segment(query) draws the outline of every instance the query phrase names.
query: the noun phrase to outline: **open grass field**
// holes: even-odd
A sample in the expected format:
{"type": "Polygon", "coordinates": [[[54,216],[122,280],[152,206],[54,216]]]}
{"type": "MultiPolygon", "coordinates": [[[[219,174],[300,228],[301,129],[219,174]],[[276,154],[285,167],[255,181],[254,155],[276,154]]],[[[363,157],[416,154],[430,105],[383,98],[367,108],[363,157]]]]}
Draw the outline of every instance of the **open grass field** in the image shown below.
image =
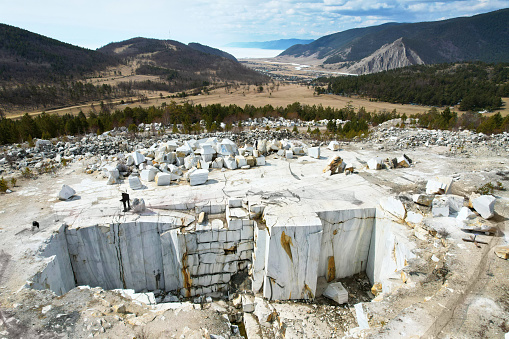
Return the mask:
{"type": "MultiPolygon", "coordinates": [[[[357,109],[363,106],[368,112],[393,111],[395,108],[397,112],[401,114],[405,113],[409,116],[427,111],[431,108],[426,106],[394,104],[382,102],[375,102],[364,99],[352,97],[345,97],[334,95],[325,95],[315,96],[312,88],[310,87],[293,84],[281,84],[271,92],[267,92],[266,89],[262,93],[258,93],[255,86],[241,86],[227,90],[223,88],[212,91],[208,95],[204,94],[182,98],[168,98],[169,93],[163,93],[163,98],[160,97],[160,92],[145,92],[149,100],[143,103],[137,102],[130,104],[121,104],[119,100],[114,100],[115,109],[122,109],[128,106],[137,107],[160,106],[164,101],[168,104],[173,100],[179,103],[188,102],[194,104],[200,104],[205,105],[218,103],[224,105],[234,104],[243,107],[247,104],[257,107],[269,104],[274,107],[281,106],[285,107],[290,104],[297,102],[308,105],[321,105],[325,107],[343,108],[349,104],[357,109]]],[[[81,110],[85,113],[90,112],[92,103],[98,109],[100,102],[92,102],[85,105],[74,106],[45,112],[49,113],[64,114],[78,114],[81,110]]],[[[21,116],[25,113],[36,115],[43,112],[38,111],[36,112],[7,112],[6,116],[10,118],[16,118],[21,116]]],[[[508,114],[509,98],[503,98],[504,106],[499,112],[504,116],[508,114]]]]}

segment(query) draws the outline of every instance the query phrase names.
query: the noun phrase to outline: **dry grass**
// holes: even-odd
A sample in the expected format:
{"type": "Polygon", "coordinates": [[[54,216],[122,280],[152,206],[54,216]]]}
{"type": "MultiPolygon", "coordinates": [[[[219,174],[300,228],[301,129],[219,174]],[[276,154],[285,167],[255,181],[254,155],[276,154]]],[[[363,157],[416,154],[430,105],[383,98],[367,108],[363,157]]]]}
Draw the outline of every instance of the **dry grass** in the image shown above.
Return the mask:
{"type": "MultiPolygon", "coordinates": [[[[356,108],[364,107],[368,112],[392,111],[395,109],[400,115],[404,113],[409,116],[427,111],[431,108],[426,106],[394,104],[379,102],[372,102],[366,99],[344,97],[335,95],[325,95],[315,96],[312,88],[310,87],[292,84],[290,85],[280,85],[279,88],[270,93],[265,90],[263,93],[257,93],[255,86],[241,86],[236,89],[231,89],[228,92],[223,88],[212,91],[209,95],[204,94],[197,96],[188,97],[183,99],[175,99],[165,98],[172,93],[162,92],[165,97],[161,100],[159,91],[150,91],[144,93],[150,98],[146,103],[135,102],[132,104],[120,104],[120,99],[112,102],[116,105],[115,109],[122,109],[128,106],[135,107],[148,107],[153,105],[158,106],[165,102],[169,104],[173,99],[178,103],[182,103],[186,101],[193,104],[200,104],[205,105],[218,103],[224,105],[234,104],[243,107],[247,104],[257,107],[269,104],[274,107],[281,106],[285,107],[290,104],[297,102],[308,105],[321,105],[325,107],[343,108],[349,104],[356,108]]],[[[87,113],[93,103],[97,109],[99,106],[99,101],[96,102],[49,111],[46,113],[67,114],[78,114],[80,110],[87,113]]],[[[509,113],[509,98],[504,98],[504,108],[498,111],[504,116],[509,113]]],[[[8,118],[16,118],[21,116],[26,112],[11,112],[6,114],[8,118]]],[[[106,82],[122,81],[126,81],[126,78],[116,78],[101,79],[106,82]]],[[[40,111],[27,112],[32,115],[36,115],[41,113],[40,111]]]]}

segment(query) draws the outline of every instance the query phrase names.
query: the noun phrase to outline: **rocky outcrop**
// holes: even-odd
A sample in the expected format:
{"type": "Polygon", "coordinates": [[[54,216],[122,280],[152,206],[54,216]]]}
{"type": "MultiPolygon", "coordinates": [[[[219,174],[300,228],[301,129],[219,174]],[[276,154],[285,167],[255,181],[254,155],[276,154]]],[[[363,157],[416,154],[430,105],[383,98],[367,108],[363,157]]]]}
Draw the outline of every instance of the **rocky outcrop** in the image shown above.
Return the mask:
{"type": "Polygon", "coordinates": [[[417,53],[405,45],[402,37],[390,44],[386,44],[369,56],[357,62],[348,68],[346,72],[353,74],[361,74],[374,73],[417,64],[424,64],[424,62],[417,53]]]}

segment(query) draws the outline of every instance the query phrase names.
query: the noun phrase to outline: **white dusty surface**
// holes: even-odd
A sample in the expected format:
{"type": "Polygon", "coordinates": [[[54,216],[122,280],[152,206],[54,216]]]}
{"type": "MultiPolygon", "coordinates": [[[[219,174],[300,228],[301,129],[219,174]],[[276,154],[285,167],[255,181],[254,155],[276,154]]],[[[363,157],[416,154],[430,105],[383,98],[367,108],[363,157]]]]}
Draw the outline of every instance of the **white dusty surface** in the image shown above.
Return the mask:
{"type": "MultiPolygon", "coordinates": [[[[372,157],[398,157],[402,152],[384,152],[367,145],[350,144],[340,151],[333,152],[322,146],[320,159],[303,156],[286,159],[270,156],[266,158],[266,165],[245,170],[210,171],[206,184],[195,186],[187,184],[159,186],[154,182],[143,182],[145,189],[131,190],[127,179],[117,185],[107,185],[102,175],[85,175],[81,163],[72,164],[53,177],[44,175],[37,179],[20,182],[12,194],[0,195],[0,251],[9,261],[0,279],[2,307],[9,309],[19,302],[15,294],[35,272],[44,266],[44,260],[36,255],[40,246],[65,222],[72,229],[104,224],[140,221],[184,223],[194,216],[168,209],[176,207],[193,207],[199,203],[224,204],[230,197],[246,197],[264,200],[269,206],[267,225],[280,234],[288,224],[303,224],[302,235],[293,236],[309,254],[317,246],[322,246],[329,255],[353,252],[337,244],[351,244],[354,236],[358,243],[378,241],[383,243],[364,254],[362,245],[351,255],[384,258],[388,255],[375,255],[376,251],[395,253],[396,261],[374,265],[383,269],[378,270],[367,261],[336,269],[336,273],[366,271],[370,275],[395,280],[396,292],[367,307],[371,330],[385,326],[387,337],[406,337],[412,333],[419,335],[437,335],[442,330],[441,337],[454,337],[459,330],[467,337],[483,337],[476,328],[491,321],[495,323],[484,328],[484,335],[497,337],[509,329],[505,321],[509,315],[506,274],[509,269],[508,262],[493,257],[489,250],[493,245],[507,242],[507,236],[478,237],[489,244],[478,249],[474,244],[463,242],[455,219],[447,218],[438,224],[436,219],[426,224],[440,232],[443,228],[449,233],[445,242],[426,234],[425,241],[412,238],[412,246],[405,241],[415,230],[403,223],[398,224],[392,213],[385,218],[392,228],[390,239],[372,238],[375,233],[358,227],[354,219],[370,218],[369,209],[377,209],[379,200],[390,195],[424,193],[427,180],[439,175],[454,177],[450,193],[466,197],[484,182],[500,180],[509,188],[508,178],[496,173],[509,170],[509,161],[502,157],[452,155],[445,149],[423,147],[406,153],[414,162],[411,168],[375,171],[363,168],[372,157]],[[411,279],[405,284],[389,274],[404,267],[411,254],[416,252],[417,264],[428,270],[432,261],[437,269],[446,266],[449,272],[447,285],[440,279],[427,283],[417,275],[406,274],[411,279]],[[340,220],[327,220],[331,227],[317,233],[313,228],[318,222],[315,212],[363,209],[365,215],[342,219],[352,220],[347,232],[330,242],[328,235],[340,220]],[[356,167],[356,174],[325,177],[321,171],[335,154],[356,167]],[[127,191],[132,198],[144,198],[147,209],[142,215],[121,212],[120,194],[127,191]],[[68,201],[58,201],[57,194],[64,183],[76,190],[76,197],[68,201]],[[34,232],[30,230],[33,219],[39,221],[41,228],[34,232]],[[485,280],[492,291],[483,290],[480,278],[485,280]],[[438,263],[431,259],[432,254],[439,259],[438,263]],[[411,289],[422,283],[417,290],[411,289]]],[[[498,225],[503,233],[507,227],[508,192],[497,191],[495,209],[498,217],[482,223],[498,225]]],[[[310,318],[302,315],[310,310],[288,309],[288,304],[279,311],[289,325],[310,318]]],[[[333,324],[313,323],[307,337],[330,335],[333,324]]],[[[327,271],[324,257],[306,255],[306,259],[320,275],[327,271]]],[[[297,286],[314,283],[306,281],[307,271],[295,279],[297,286]]],[[[287,334],[302,335],[304,330],[296,324],[287,334]]],[[[276,253],[283,260],[291,260],[287,253],[276,253]]],[[[420,212],[430,217],[430,209],[421,208],[420,212]]],[[[293,260],[300,260],[299,254],[292,255],[293,260]]],[[[286,273],[273,267],[280,274],[286,273]]]]}

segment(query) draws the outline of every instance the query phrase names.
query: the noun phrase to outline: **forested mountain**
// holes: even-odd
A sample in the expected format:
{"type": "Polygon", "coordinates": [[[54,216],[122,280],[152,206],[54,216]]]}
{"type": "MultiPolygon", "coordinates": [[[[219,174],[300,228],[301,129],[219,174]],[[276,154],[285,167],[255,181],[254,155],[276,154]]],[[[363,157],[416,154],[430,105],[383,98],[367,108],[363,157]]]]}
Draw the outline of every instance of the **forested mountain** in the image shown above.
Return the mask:
{"type": "Polygon", "coordinates": [[[189,43],[188,46],[196,50],[200,51],[204,53],[215,55],[236,61],[238,60],[232,55],[226,52],[219,49],[197,43],[189,43]]]}
{"type": "Polygon", "coordinates": [[[459,109],[465,111],[493,110],[502,107],[502,97],[509,97],[509,63],[488,64],[480,62],[473,63],[458,63],[430,65],[417,65],[371,74],[357,76],[322,78],[317,80],[315,90],[318,94],[327,93],[349,96],[356,95],[373,100],[405,104],[416,104],[432,106],[450,106],[459,105],[459,109]]]}
{"type": "MultiPolygon", "coordinates": [[[[314,57],[321,60],[325,64],[351,67],[363,59],[371,56],[383,47],[394,43],[399,40],[414,57],[421,60],[426,64],[461,61],[509,62],[509,8],[470,17],[463,17],[440,21],[415,23],[392,23],[369,27],[349,30],[325,36],[307,45],[297,45],[286,50],[279,56],[302,57],[314,57]]],[[[363,72],[376,72],[384,69],[368,69],[363,72]]]]}
{"type": "Polygon", "coordinates": [[[217,55],[217,50],[201,45],[200,50],[195,47],[191,47],[176,41],[151,39],[139,37],[124,41],[109,44],[97,50],[100,52],[127,60],[138,59],[142,69],[136,73],[140,74],[169,75],[165,80],[171,81],[175,85],[182,84],[182,81],[186,81],[185,89],[193,84],[201,86],[202,82],[227,81],[240,81],[248,83],[254,83],[267,81],[266,77],[242,65],[235,60],[217,55]],[[215,50],[214,54],[206,53],[201,50],[215,50]]]}
{"type": "Polygon", "coordinates": [[[66,79],[76,79],[119,63],[118,58],[101,53],[62,42],[22,29],[0,23],[0,85],[12,85],[18,83],[51,83],[66,79]]]}
{"type": "Polygon", "coordinates": [[[253,84],[266,82],[268,78],[242,65],[232,56],[222,51],[195,43],[188,46],[176,41],[136,38],[122,42],[109,44],[95,51],[71,45],[18,28],[0,24],[0,110],[6,111],[24,109],[47,109],[85,103],[94,100],[106,100],[138,95],[140,90],[152,90],[178,92],[211,84],[237,81],[253,84]],[[112,83],[93,84],[85,79],[92,77],[114,76],[119,79],[112,83]],[[153,80],[136,82],[122,80],[132,74],[152,75],[153,80]],[[122,74],[126,67],[132,67],[128,74],[122,74]]]}
{"type": "Polygon", "coordinates": [[[298,44],[303,45],[308,44],[314,41],[313,39],[280,39],[278,40],[267,41],[259,42],[238,42],[232,43],[225,45],[228,47],[248,48],[271,49],[278,50],[287,49],[293,46],[298,44]]]}

